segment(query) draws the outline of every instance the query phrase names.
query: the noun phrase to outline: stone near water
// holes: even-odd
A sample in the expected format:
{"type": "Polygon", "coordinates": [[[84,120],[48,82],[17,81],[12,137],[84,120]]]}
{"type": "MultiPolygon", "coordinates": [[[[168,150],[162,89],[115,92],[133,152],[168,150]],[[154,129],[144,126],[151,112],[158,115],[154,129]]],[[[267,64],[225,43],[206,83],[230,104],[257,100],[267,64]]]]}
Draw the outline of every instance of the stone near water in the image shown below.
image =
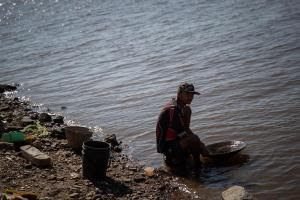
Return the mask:
{"type": "Polygon", "coordinates": [[[52,129],[51,132],[51,136],[57,138],[61,139],[65,139],[66,138],[65,134],[65,130],[62,128],[54,128],[56,129],[52,129]]]}
{"type": "Polygon", "coordinates": [[[47,155],[43,153],[36,148],[30,145],[24,145],[26,146],[21,146],[20,149],[23,156],[32,163],[40,167],[47,167],[51,165],[51,158],[47,155]]]}
{"type": "Polygon", "coordinates": [[[62,116],[57,116],[53,118],[53,122],[59,124],[63,124],[64,122],[64,117],[62,116]]]}
{"type": "Polygon", "coordinates": [[[222,200],[253,200],[253,196],[246,191],[244,187],[238,186],[233,186],[222,192],[222,200]]]}
{"type": "Polygon", "coordinates": [[[10,85],[6,84],[0,84],[0,93],[4,93],[6,91],[12,91],[17,89],[17,87],[15,86],[10,85]]]}
{"type": "Polygon", "coordinates": [[[51,122],[52,120],[52,118],[49,114],[45,113],[41,113],[39,116],[39,121],[42,122],[51,122]]]}
{"type": "Polygon", "coordinates": [[[111,144],[112,147],[118,146],[119,144],[119,142],[118,142],[115,134],[109,134],[105,136],[104,141],[110,144],[111,144]]]}
{"type": "Polygon", "coordinates": [[[144,170],[146,176],[150,177],[154,175],[154,168],[152,167],[146,167],[144,170]]]}

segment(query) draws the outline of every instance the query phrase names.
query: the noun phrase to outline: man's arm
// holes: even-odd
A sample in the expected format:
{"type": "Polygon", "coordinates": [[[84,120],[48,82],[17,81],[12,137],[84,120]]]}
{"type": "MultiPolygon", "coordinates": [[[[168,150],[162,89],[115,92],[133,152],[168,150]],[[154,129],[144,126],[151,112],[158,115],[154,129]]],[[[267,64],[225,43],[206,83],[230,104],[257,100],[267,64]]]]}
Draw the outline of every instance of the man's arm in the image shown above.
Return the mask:
{"type": "Polygon", "coordinates": [[[166,132],[169,124],[168,113],[169,113],[168,110],[164,110],[160,113],[158,121],[158,125],[159,125],[161,133],[164,135],[166,132]]]}
{"type": "Polygon", "coordinates": [[[163,110],[160,114],[157,123],[157,129],[158,127],[160,134],[158,139],[157,137],[157,150],[159,153],[163,153],[164,151],[165,141],[165,137],[168,126],[168,121],[167,114],[166,110],[163,110]]]}
{"type": "Polygon", "coordinates": [[[188,134],[193,134],[192,130],[190,128],[191,115],[192,113],[191,108],[188,106],[184,106],[186,107],[183,107],[182,111],[183,117],[183,121],[185,130],[187,133],[188,134]]]}

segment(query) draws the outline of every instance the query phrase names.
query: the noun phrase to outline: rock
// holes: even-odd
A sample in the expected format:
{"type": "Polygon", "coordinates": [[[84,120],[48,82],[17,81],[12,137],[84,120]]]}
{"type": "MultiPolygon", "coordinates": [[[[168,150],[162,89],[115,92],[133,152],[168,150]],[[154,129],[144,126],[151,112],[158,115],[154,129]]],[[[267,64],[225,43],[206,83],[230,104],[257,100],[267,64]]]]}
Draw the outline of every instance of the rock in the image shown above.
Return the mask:
{"type": "Polygon", "coordinates": [[[51,132],[51,136],[59,139],[66,139],[65,132],[63,128],[55,128],[57,129],[53,129],[51,132]]]}
{"type": "Polygon", "coordinates": [[[7,106],[3,106],[1,107],[0,108],[0,112],[10,111],[9,110],[11,109],[7,106]]]}
{"type": "Polygon", "coordinates": [[[57,116],[53,118],[53,122],[59,124],[63,124],[64,122],[64,117],[60,116],[57,116]]]}
{"type": "Polygon", "coordinates": [[[120,153],[122,150],[123,149],[119,146],[115,146],[114,148],[113,146],[113,151],[120,153]]]}
{"type": "Polygon", "coordinates": [[[12,150],[16,149],[14,148],[14,144],[13,143],[1,142],[0,143],[0,150],[12,150]]]}
{"type": "Polygon", "coordinates": [[[52,120],[52,118],[49,114],[45,113],[41,113],[39,116],[39,121],[43,123],[46,122],[51,122],[52,120]]]}
{"type": "Polygon", "coordinates": [[[76,198],[76,200],[79,196],[79,193],[73,193],[68,196],[71,198],[76,198]]]}
{"type": "MultiPolygon", "coordinates": [[[[5,124],[3,123],[1,119],[0,120],[0,133],[4,132],[5,128],[5,124]]],[[[1,138],[1,134],[0,136],[1,138]]]]}
{"type": "Polygon", "coordinates": [[[7,132],[14,131],[18,131],[23,129],[23,127],[19,126],[13,126],[9,125],[11,126],[7,126],[6,130],[7,132]]]}
{"type": "Polygon", "coordinates": [[[24,127],[35,123],[35,121],[30,118],[31,117],[26,116],[22,118],[21,122],[24,127]]]}
{"type": "MultiPolygon", "coordinates": [[[[31,192],[24,191],[12,189],[5,189],[4,193],[9,194],[16,195],[16,197],[11,199],[15,200],[19,200],[24,199],[29,200],[33,200],[37,199],[37,195],[35,193],[31,192]]],[[[6,199],[5,197],[4,199],[6,199]]]]}
{"type": "Polygon", "coordinates": [[[95,193],[97,194],[101,194],[102,192],[97,186],[95,189],[95,193]]]}
{"type": "Polygon", "coordinates": [[[40,200],[52,200],[54,198],[48,197],[41,197],[40,200]]]}
{"type": "Polygon", "coordinates": [[[54,197],[57,196],[61,191],[62,193],[63,188],[59,187],[55,186],[57,187],[51,188],[51,189],[48,193],[48,194],[50,197],[54,197]]]}
{"type": "Polygon", "coordinates": [[[9,123],[11,123],[13,121],[13,117],[9,117],[5,120],[9,123]]]}
{"type": "Polygon", "coordinates": [[[145,177],[141,176],[142,175],[138,175],[134,177],[134,181],[138,183],[143,182],[146,180],[145,177]]]}
{"type": "Polygon", "coordinates": [[[12,194],[2,193],[4,194],[0,194],[0,198],[2,199],[11,200],[29,200],[26,198],[22,197],[18,195],[12,194]]]}
{"type": "Polygon", "coordinates": [[[129,178],[124,177],[120,178],[120,181],[126,183],[130,183],[131,181],[131,179],[129,178]]]}
{"type": "Polygon", "coordinates": [[[23,156],[32,163],[40,167],[47,167],[51,165],[51,158],[47,155],[43,153],[36,148],[30,145],[24,145],[26,146],[21,146],[20,149],[23,156]]]}
{"type": "Polygon", "coordinates": [[[32,146],[38,148],[36,149],[41,149],[43,145],[40,139],[38,139],[34,140],[31,144],[32,146]]]}
{"type": "Polygon", "coordinates": [[[57,177],[54,175],[50,175],[48,178],[48,180],[57,180],[57,177]]]}
{"type": "Polygon", "coordinates": [[[24,111],[28,112],[33,110],[30,108],[26,108],[25,107],[24,111]]]}
{"type": "Polygon", "coordinates": [[[87,193],[86,196],[87,197],[93,197],[95,195],[95,191],[91,191],[87,193]]]}
{"type": "Polygon", "coordinates": [[[154,168],[152,167],[146,167],[144,170],[146,176],[150,177],[154,175],[154,168]]]}
{"type": "Polygon", "coordinates": [[[105,136],[104,141],[110,144],[111,144],[112,147],[118,146],[119,144],[119,143],[116,138],[116,135],[114,134],[109,134],[105,136]]]}
{"type": "Polygon", "coordinates": [[[32,167],[31,163],[28,163],[24,165],[24,168],[27,169],[31,169],[32,167]]]}
{"type": "Polygon", "coordinates": [[[222,200],[253,200],[253,196],[246,191],[245,188],[244,188],[240,186],[233,186],[222,192],[222,200]]]}
{"type": "Polygon", "coordinates": [[[131,171],[137,172],[138,170],[138,168],[136,167],[129,167],[127,168],[131,171]]]}
{"type": "Polygon", "coordinates": [[[72,179],[76,179],[80,177],[81,176],[77,173],[72,173],[70,174],[71,178],[72,179]]]}
{"type": "Polygon", "coordinates": [[[3,93],[7,91],[13,91],[17,89],[17,87],[15,86],[13,86],[5,84],[0,84],[0,93],[3,93]]]}
{"type": "Polygon", "coordinates": [[[29,117],[33,120],[38,120],[39,116],[40,115],[36,112],[31,112],[29,115],[29,117]]]}

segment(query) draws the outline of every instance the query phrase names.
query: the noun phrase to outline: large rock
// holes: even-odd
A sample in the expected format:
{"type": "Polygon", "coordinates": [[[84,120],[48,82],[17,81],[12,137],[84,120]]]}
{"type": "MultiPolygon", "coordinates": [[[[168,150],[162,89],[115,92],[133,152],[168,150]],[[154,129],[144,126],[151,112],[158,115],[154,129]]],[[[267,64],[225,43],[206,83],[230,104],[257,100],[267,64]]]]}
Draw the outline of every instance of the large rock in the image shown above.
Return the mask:
{"type": "Polygon", "coordinates": [[[13,91],[17,89],[17,87],[15,86],[13,86],[5,84],[0,84],[0,93],[4,93],[6,91],[13,91]]]}
{"type": "Polygon", "coordinates": [[[36,148],[30,145],[24,145],[26,146],[21,146],[20,149],[23,156],[33,164],[34,164],[40,167],[47,167],[51,165],[51,158],[47,155],[43,153],[36,148]]]}
{"type": "Polygon", "coordinates": [[[240,186],[233,186],[222,192],[222,200],[253,200],[253,196],[246,191],[245,188],[244,188],[240,186]]]}
{"type": "Polygon", "coordinates": [[[45,113],[41,113],[39,116],[39,121],[43,123],[46,122],[51,122],[52,120],[52,118],[49,114],[45,113]]]}

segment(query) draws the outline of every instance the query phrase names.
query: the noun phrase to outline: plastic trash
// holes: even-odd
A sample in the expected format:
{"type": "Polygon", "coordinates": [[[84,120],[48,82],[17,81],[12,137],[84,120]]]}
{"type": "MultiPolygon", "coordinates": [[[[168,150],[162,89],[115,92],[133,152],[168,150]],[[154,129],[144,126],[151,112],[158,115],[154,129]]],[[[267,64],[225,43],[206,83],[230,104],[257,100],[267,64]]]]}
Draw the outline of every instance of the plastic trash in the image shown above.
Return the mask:
{"type": "Polygon", "coordinates": [[[16,131],[10,131],[12,132],[4,133],[3,132],[2,136],[0,140],[4,142],[12,143],[17,142],[21,142],[25,141],[26,137],[22,132],[16,131]]]}
{"type": "Polygon", "coordinates": [[[42,126],[38,121],[36,124],[32,124],[27,126],[23,129],[21,131],[27,134],[32,135],[36,135],[38,137],[45,137],[49,135],[49,132],[48,132],[46,127],[42,126]]]}

